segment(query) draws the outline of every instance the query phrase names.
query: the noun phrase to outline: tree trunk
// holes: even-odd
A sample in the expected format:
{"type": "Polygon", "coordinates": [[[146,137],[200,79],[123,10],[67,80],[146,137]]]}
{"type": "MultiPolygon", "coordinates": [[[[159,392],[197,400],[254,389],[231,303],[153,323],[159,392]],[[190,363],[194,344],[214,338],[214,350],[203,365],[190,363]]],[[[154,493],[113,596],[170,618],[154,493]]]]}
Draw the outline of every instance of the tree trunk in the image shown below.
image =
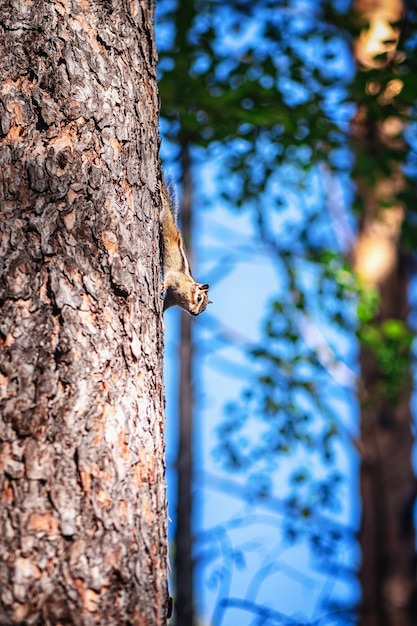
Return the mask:
{"type": "MultiPolygon", "coordinates": [[[[362,455],[360,478],[362,517],[359,538],[362,554],[360,573],[362,596],[359,623],[363,626],[414,626],[417,622],[415,552],[415,537],[413,519],[413,506],[416,492],[412,464],[412,418],[410,408],[411,372],[406,375],[395,390],[394,397],[387,391],[390,381],[374,351],[362,345],[360,357],[361,369],[361,435],[360,448],[362,455]]],[[[379,289],[381,301],[379,314],[375,322],[380,329],[385,321],[395,319],[407,325],[408,279],[411,270],[408,258],[401,249],[400,236],[404,208],[396,197],[405,184],[398,162],[390,164],[391,175],[385,176],[374,170],[374,182],[363,178],[357,181],[358,194],[363,202],[363,210],[355,252],[355,267],[365,286],[379,289]]],[[[356,57],[361,71],[375,70],[367,85],[367,95],[376,95],[381,109],[392,101],[394,84],[375,80],[375,71],[390,63],[394,65],[399,32],[393,25],[401,19],[403,7],[399,0],[356,0],[355,8],[368,24],[356,42],[356,57]]],[[[383,159],[388,150],[404,148],[398,135],[402,123],[400,118],[387,117],[378,121],[372,118],[366,105],[361,104],[352,127],[358,153],[372,159],[383,159]]]]}
{"type": "MultiPolygon", "coordinates": [[[[194,468],[193,459],[193,408],[194,404],[192,318],[189,314],[181,311],[179,361],[180,370],[179,409],[179,444],[177,460],[177,506],[175,543],[176,549],[175,553],[176,621],[177,626],[192,626],[194,622],[194,601],[193,584],[194,576],[192,516],[193,504],[193,472],[194,468]]],[[[186,142],[182,147],[182,177],[183,189],[180,215],[184,240],[187,250],[191,250],[192,186],[192,179],[189,146],[186,142]]]]}
{"type": "Polygon", "coordinates": [[[159,625],[165,623],[166,593],[166,516],[164,472],[161,299],[158,222],[158,113],[152,0],[44,1],[3,0],[0,9],[0,249],[0,344],[0,624],[159,625]]]}

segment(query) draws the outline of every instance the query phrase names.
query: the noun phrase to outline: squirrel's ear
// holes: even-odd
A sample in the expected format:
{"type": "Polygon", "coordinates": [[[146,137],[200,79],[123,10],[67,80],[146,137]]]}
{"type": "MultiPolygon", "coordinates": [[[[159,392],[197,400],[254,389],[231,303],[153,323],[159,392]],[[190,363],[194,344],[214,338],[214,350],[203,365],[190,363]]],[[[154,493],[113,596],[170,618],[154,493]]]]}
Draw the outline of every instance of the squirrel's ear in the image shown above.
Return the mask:
{"type": "Polygon", "coordinates": [[[208,284],[203,284],[199,285],[199,286],[202,291],[208,291],[210,289],[210,285],[208,284]]]}

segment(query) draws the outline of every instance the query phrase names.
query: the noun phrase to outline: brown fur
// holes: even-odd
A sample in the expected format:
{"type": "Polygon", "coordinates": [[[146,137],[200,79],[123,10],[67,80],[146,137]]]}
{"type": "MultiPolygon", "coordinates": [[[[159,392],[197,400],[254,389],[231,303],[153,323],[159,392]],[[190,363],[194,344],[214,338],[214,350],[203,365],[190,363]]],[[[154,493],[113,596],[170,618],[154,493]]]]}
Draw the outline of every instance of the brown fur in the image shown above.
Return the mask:
{"type": "Polygon", "coordinates": [[[177,305],[196,316],[205,310],[210,301],[208,295],[209,285],[197,283],[192,275],[182,236],[176,223],[175,210],[172,193],[164,180],[160,187],[162,206],[160,217],[163,247],[163,269],[165,297],[164,310],[172,306],[177,305]]]}

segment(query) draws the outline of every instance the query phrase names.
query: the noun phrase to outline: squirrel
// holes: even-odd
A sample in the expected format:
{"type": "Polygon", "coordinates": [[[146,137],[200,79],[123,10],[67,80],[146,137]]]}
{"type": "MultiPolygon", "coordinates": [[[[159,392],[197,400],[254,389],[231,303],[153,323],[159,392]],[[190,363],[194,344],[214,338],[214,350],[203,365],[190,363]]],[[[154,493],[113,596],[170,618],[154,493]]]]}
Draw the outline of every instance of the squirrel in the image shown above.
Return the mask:
{"type": "Polygon", "coordinates": [[[163,252],[163,277],[165,296],[163,311],[176,304],[195,316],[203,312],[211,302],[208,298],[209,283],[200,284],[193,278],[186,252],[182,235],[177,225],[176,214],[176,205],[173,184],[165,182],[164,178],[159,187],[162,204],[160,215],[160,222],[162,234],[163,252]]]}

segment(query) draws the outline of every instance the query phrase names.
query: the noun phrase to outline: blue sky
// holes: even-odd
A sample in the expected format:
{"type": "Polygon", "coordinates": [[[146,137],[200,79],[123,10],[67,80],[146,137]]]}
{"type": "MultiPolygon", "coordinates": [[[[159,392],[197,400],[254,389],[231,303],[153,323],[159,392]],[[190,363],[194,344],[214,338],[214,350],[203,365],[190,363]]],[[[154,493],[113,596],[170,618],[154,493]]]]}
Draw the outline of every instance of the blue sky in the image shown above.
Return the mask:
{"type": "MultiPolygon", "coordinates": [[[[230,484],[245,485],[245,476],[225,474],[214,452],[218,444],[216,428],[224,418],[224,408],[228,402],[238,399],[242,390],[248,383],[253,364],[246,354],[244,347],[261,339],[261,322],[264,317],[267,303],[280,290],[280,273],[265,249],[257,241],[249,213],[237,214],[216,201],[215,208],[205,209],[204,196],[214,199],[216,192],[211,183],[217,165],[208,162],[195,173],[202,192],[197,194],[196,203],[203,208],[197,213],[194,229],[194,249],[198,253],[193,271],[198,280],[212,282],[211,295],[213,303],[205,314],[195,320],[196,354],[195,520],[197,567],[197,605],[204,623],[225,626],[253,624],[253,615],[236,607],[220,612],[219,601],[222,595],[254,601],[303,621],[309,622],[320,617],[320,603],[326,598],[342,598],[354,601],[359,591],[354,580],[329,576],[320,571],[305,542],[290,545],[284,541],[282,516],[266,506],[255,507],[247,503],[230,484]],[[222,341],[220,334],[230,335],[231,342],[222,341]],[[254,578],[254,573],[259,571],[264,574],[254,578]]],[[[175,476],[172,470],[176,449],[177,349],[179,312],[174,308],[165,313],[165,376],[167,403],[167,448],[169,513],[172,521],[169,534],[172,540],[175,521],[175,476]]],[[[342,489],[343,504],[338,518],[350,526],[357,526],[359,511],[355,494],[358,468],[356,455],[350,456],[339,445],[337,466],[348,478],[342,489]]],[[[293,469],[302,466],[308,469],[313,461],[299,454],[284,462],[275,478],[274,491],[282,496],[288,493],[288,476],[293,469]]],[[[346,399],[346,390],[342,389],[332,399],[342,420],[352,432],[356,427],[356,416],[346,399]]],[[[357,547],[351,542],[345,546],[341,561],[350,567],[359,565],[357,547]]]]}
{"type": "MultiPolygon", "coordinates": [[[[210,297],[214,304],[194,321],[196,353],[195,467],[196,603],[201,623],[216,626],[244,626],[258,623],[251,612],[238,607],[222,607],[222,599],[233,598],[255,603],[290,616],[298,624],[309,623],[322,617],[323,604],[340,599],[353,603],[358,599],[358,586],[353,577],[335,573],[328,574],[303,541],[291,545],[285,539],[285,520],[273,500],[254,506],[243,498],[247,476],[224,472],[215,452],[218,445],[217,426],[225,419],[225,405],[238,399],[257,365],[248,357],[247,348],[260,340],[268,303],[285,289],[284,277],[279,263],[259,241],[250,209],[238,212],[221,199],[219,193],[222,185],[233,186],[234,180],[223,180],[223,160],[228,157],[220,147],[210,152],[194,151],[194,169],[195,215],[193,241],[194,257],[193,272],[197,280],[211,283],[210,297]]],[[[319,171],[310,180],[310,187],[302,197],[292,186],[298,175],[294,165],[286,165],[272,177],[264,199],[269,202],[279,193],[284,193],[287,201],[286,211],[272,213],[270,226],[281,239],[296,237],[297,226],[305,210],[312,211],[329,194],[337,198],[344,225],[330,215],[320,225],[323,237],[347,245],[346,235],[353,228],[348,209],[353,191],[347,178],[333,179],[319,171]]],[[[177,359],[179,311],[171,308],[165,314],[165,379],[167,403],[167,477],[171,540],[175,523],[175,474],[173,470],[177,443],[176,423],[177,391],[177,359]]],[[[353,398],[354,373],[350,368],[355,356],[354,341],[345,336],[334,337],[328,328],[312,324],[310,336],[324,356],[330,344],[348,355],[346,370],[334,370],[334,378],[339,376],[341,385],[329,385],[329,400],[345,430],[346,440],[357,428],[357,408],[353,398]]],[[[358,485],[358,460],[349,442],[336,445],[336,464],[346,479],[340,490],[340,506],[333,516],[335,521],[353,529],[357,527],[360,513],[356,494],[358,485]]],[[[294,469],[301,467],[319,474],[326,470],[317,466],[317,460],[297,452],[280,463],[279,470],[270,470],[276,502],[288,495],[288,478],[294,469]]],[[[232,37],[225,18],[219,22],[219,34],[224,30],[223,44],[233,51],[253,40],[262,48],[256,24],[246,30],[238,41],[232,37]]],[[[357,568],[360,556],[353,540],[343,543],[338,554],[339,567],[357,568]]],[[[339,106],[341,92],[334,89],[329,94],[329,106],[338,111],[340,124],[346,123],[353,110],[346,105],[339,106]]],[[[345,46],[342,42],[328,73],[337,78],[342,71],[349,72],[345,46]]],[[[178,176],[170,144],[163,140],[161,155],[174,177],[178,176]]],[[[282,86],[289,100],[303,99],[303,90],[297,90],[283,79],[282,86]]],[[[306,144],[304,157],[299,153],[298,158],[307,162],[311,155],[306,144]]],[[[160,36],[171,38],[172,34],[168,25],[160,36]]],[[[319,623],[331,625],[333,617],[327,616],[319,623]]],[[[300,20],[293,26],[302,30],[304,21],[300,20]]],[[[334,158],[347,159],[347,154],[336,154],[334,158]]],[[[306,48],[305,55],[311,59],[311,51],[306,48]]],[[[295,3],[298,11],[303,3],[295,3]]]]}

